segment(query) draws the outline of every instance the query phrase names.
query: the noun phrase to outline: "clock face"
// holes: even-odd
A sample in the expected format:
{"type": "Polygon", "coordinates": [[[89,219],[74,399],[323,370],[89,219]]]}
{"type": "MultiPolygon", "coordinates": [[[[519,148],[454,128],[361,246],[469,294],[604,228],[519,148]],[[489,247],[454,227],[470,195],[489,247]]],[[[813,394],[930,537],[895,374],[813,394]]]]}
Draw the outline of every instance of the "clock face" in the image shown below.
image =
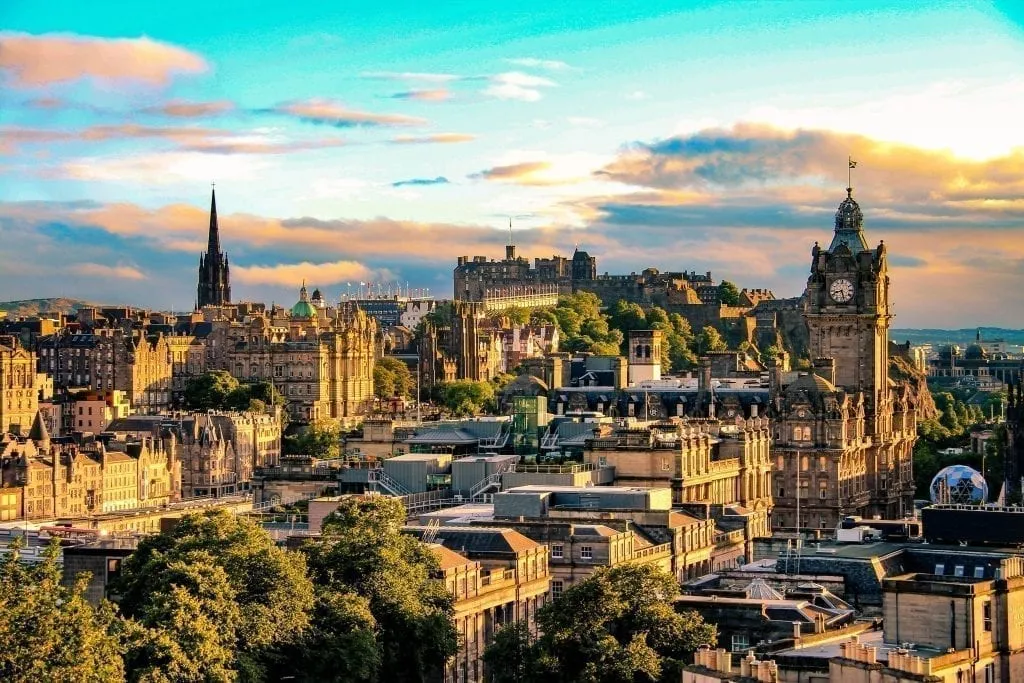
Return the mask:
{"type": "Polygon", "coordinates": [[[849,302],[853,298],[854,290],[852,283],[846,279],[836,279],[830,286],[829,291],[830,295],[836,302],[843,303],[849,302]]]}

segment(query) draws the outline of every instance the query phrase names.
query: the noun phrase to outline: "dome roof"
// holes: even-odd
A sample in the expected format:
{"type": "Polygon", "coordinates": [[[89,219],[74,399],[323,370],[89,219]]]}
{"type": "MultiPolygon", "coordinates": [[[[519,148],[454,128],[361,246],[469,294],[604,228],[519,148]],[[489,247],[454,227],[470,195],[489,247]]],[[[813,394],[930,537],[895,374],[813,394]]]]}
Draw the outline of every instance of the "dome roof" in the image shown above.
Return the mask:
{"type": "Polygon", "coordinates": [[[532,375],[526,374],[522,374],[507,384],[503,390],[503,394],[514,395],[537,395],[542,393],[546,394],[548,390],[548,386],[540,379],[532,375]]]}
{"type": "Polygon", "coordinates": [[[965,352],[965,359],[970,360],[984,360],[988,358],[988,353],[982,345],[975,343],[968,346],[965,352]]]}
{"type": "Polygon", "coordinates": [[[847,197],[840,204],[835,215],[835,235],[829,249],[833,251],[842,244],[849,248],[851,252],[856,253],[869,249],[863,233],[863,214],[858,204],[852,197],[852,188],[847,188],[847,197]]]}
{"type": "Polygon", "coordinates": [[[810,396],[816,396],[822,394],[836,392],[836,387],[830,382],[824,378],[812,372],[804,373],[795,381],[786,387],[786,395],[794,395],[802,391],[807,393],[810,396]]]}
{"type": "Polygon", "coordinates": [[[291,318],[313,318],[317,317],[317,312],[315,307],[310,303],[307,291],[304,282],[301,288],[299,301],[291,308],[291,318]]]}

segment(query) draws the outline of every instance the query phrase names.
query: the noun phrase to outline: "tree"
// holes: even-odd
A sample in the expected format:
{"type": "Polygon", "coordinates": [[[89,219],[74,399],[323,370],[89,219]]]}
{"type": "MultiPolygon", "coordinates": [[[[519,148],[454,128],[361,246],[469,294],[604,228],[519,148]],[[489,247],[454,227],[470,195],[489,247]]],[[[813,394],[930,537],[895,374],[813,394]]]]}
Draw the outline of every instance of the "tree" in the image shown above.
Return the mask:
{"type": "Polygon", "coordinates": [[[377,680],[377,673],[381,666],[381,655],[376,642],[376,624],[367,599],[343,588],[333,587],[317,587],[311,627],[283,658],[288,664],[276,680],[283,680],[285,675],[290,674],[300,681],[317,682],[329,681],[343,683],[377,680]]]}
{"type": "Polygon", "coordinates": [[[458,380],[442,384],[439,388],[440,399],[446,408],[455,415],[465,416],[477,414],[494,403],[495,393],[494,385],[488,382],[469,380],[458,380]]]}
{"type": "Polygon", "coordinates": [[[672,604],[680,589],[672,575],[652,565],[622,565],[611,569],[602,569],[569,589],[537,613],[538,629],[542,635],[531,642],[525,629],[504,629],[484,654],[484,660],[496,682],[531,680],[585,681],[589,683],[634,683],[638,681],[677,681],[682,667],[702,643],[715,644],[716,629],[692,611],[677,612],[672,604]]]}
{"type": "Polygon", "coordinates": [[[289,454],[307,455],[321,459],[332,459],[340,457],[341,449],[341,431],[340,424],[335,420],[323,418],[309,424],[296,434],[285,437],[283,444],[289,454]]]}
{"type": "Polygon", "coordinates": [[[527,324],[531,318],[531,314],[529,309],[520,307],[511,307],[501,311],[501,315],[506,318],[511,325],[518,326],[527,324]]]}
{"type": "Polygon", "coordinates": [[[137,551],[126,559],[114,589],[121,595],[121,611],[149,630],[131,654],[132,670],[151,671],[150,680],[233,680],[237,675],[247,680],[262,680],[268,667],[274,666],[281,652],[308,628],[313,604],[313,592],[302,555],[279,548],[264,530],[249,520],[221,509],[183,517],[171,531],[141,539],[137,551]],[[183,673],[160,679],[160,671],[179,670],[183,673]],[[200,678],[189,677],[198,665],[203,672],[200,678]],[[208,665],[221,673],[208,679],[208,665]]]}
{"type": "Polygon", "coordinates": [[[694,339],[694,351],[700,357],[712,352],[724,351],[727,347],[720,333],[713,327],[706,325],[694,339]]]}
{"type": "Polygon", "coordinates": [[[88,576],[81,576],[70,588],[61,584],[61,571],[57,564],[60,551],[56,543],[47,549],[41,562],[30,564],[21,561],[22,540],[16,538],[0,563],[0,680],[15,683],[41,681],[76,681],[100,683],[125,680],[122,644],[114,611],[107,601],[94,608],[85,598],[88,576]]]}
{"type": "Polygon", "coordinates": [[[229,395],[239,388],[239,382],[226,371],[209,371],[189,381],[185,388],[184,395],[185,406],[189,409],[207,411],[205,410],[223,409],[227,404],[229,395]]]}
{"type": "Polygon", "coordinates": [[[455,314],[452,302],[440,302],[434,307],[432,311],[423,316],[423,320],[429,324],[437,328],[442,328],[451,327],[453,323],[455,314]]]}
{"type": "MultiPolygon", "coordinates": [[[[402,531],[406,519],[404,505],[396,498],[376,496],[343,498],[337,510],[325,520],[321,538],[304,546],[312,578],[320,592],[344,591],[364,597],[375,624],[377,662],[376,681],[430,681],[457,651],[458,641],[453,620],[453,599],[442,583],[430,577],[438,569],[437,560],[430,548],[402,531]]],[[[364,630],[371,626],[365,614],[356,621],[364,630]]],[[[359,612],[355,603],[346,606],[347,613],[359,612]]]]}
{"type": "Polygon", "coordinates": [[[718,287],[720,302],[728,306],[735,306],[739,305],[740,299],[740,292],[735,284],[727,280],[723,280],[718,287]]]}
{"type": "Polygon", "coordinates": [[[399,359],[388,357],[384,357],[376,362],[373,374],[375,395],[379,398],[384,399],[396,396],[411,396],[415,389],[415,380],[407,365],[399,359]]]}

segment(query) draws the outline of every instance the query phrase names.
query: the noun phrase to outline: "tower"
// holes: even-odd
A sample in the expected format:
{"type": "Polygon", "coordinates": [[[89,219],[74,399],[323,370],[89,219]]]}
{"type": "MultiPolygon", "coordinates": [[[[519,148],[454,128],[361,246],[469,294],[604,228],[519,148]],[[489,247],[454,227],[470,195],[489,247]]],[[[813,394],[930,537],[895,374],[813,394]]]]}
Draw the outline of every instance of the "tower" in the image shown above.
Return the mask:
{"type": "Polygon", "coordinates": [[[852,189],[847,187],[847,196],[840,205],[835,215],[834,236],[828,248],[822,250],[816,242],[812,250],[811,272],[804,297],[804,317],[809,329],[811,358],[835,358],[835,385],[849,392],[863,392],[871,410],[876,409],[886,401],[888,390],[888,333],[891,317],[889,305],[889,280],[884,242],[875,249],[869,248],[863,232],[863,216],[859,206],[852,196],[852,189]]]}
{"type": "Polygon", "coordinates": [[[663,334],[661,330],[630,330],[628,339],[629,355],[628,377],[630,385],[635,385],[645,381],[656,381],[661,379],[661,348],[663,340],[663,334]]]}
{"type": "Polygon", "coordinates": [[[229,274],[229,265],[227,255],[221,252],[216,206],[215,189],[211,194],[211,201],[210,220],[207,251],[200,258],[197,294],[197,309],[210,305],[223,305],[231,302],[229,274]]]}

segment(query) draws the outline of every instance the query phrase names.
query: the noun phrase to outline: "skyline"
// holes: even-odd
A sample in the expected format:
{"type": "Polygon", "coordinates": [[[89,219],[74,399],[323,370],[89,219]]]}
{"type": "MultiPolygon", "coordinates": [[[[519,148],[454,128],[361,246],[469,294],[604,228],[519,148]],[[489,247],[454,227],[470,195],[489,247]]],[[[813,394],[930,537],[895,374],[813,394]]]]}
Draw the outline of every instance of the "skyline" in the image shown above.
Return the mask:
{"type": "Polygon", "coordinates": [[[291,303],[303,279],[337,298],[347,282],[393,280],[447,295],[457,255],[500,257],[511,217],[519,253],[530,258],[571,253],[574,244],[598,257],[598,271],[705,270],[746,287],[771,287],[780,298],[801,294],[814,241],[828,242],[834,210],[845,196],[848,156],[859,162],[852,179],[870,245],[888,245],[898,327],[1020,326],[1024,303],[992,296],[1024,286],[1024,127],[1024,81],[1012,68],[1024,61],[1024,21],[1012,5],[947,3],[907,11],[903,3],[801,3],[584,4],[554,8],[530,2],[513,14],[479,2],[456,10],[400,3],[319,17],[309,6],[246,13],[243,3],[221,3],[215,11],[190,1],[143,10],[123,3],[98,3],[85,8],[57,1],[43,11],[27,2],[0,9],[6,31],[0,34],[0,299],[64,296],[181,310],[195,297],[195,272],[208,225],[210,182],[217,182],[219,218],[236,298],[291,303]]]}

